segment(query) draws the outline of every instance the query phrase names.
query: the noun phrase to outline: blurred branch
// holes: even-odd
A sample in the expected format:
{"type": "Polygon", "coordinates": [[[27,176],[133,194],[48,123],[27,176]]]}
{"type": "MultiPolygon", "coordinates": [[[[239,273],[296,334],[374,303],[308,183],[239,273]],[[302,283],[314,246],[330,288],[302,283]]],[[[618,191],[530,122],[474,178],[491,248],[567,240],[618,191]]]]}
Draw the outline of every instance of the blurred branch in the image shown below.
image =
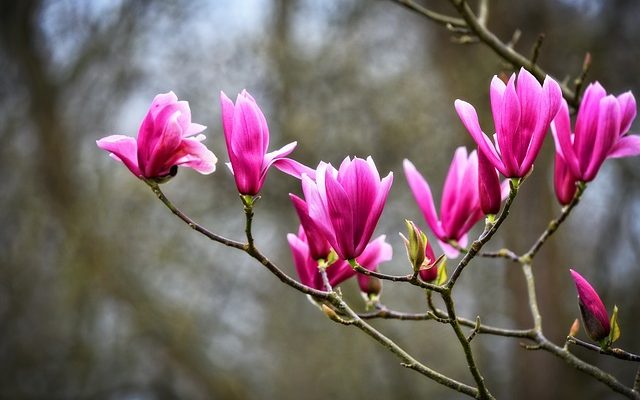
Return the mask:
{"type": "Polygon", "coordinates": [[[435,12],[411,0],[392,0],[399,4],[413,11],[418,13],[436,23],[446,27],[449,29],[456,28],[468,28],[464,20],[459,18],[449,16],[435,12]]]}
{"type": "MultiPolygon", "coordinates": [[[[513,46],[500,40],[495,34],[486,27],[488,12],[488,6],[484,0],[480,1],[478,16],[473,12],[466,0],[449,0],[465,23],[461,25],[458,24],[459,20],[454,18],[455,24],[447,24],[441,15],[433,16],[432,12],[426,13],[427,9],[414,3],[410,0],[403,1],[399,0],[392,0],[427,18],[441,25],[450,26],[459,30],[467,31],[491,49],[500,57],[511,65],[516,69],[523,67],[530,71],[541,83],[547,74],[536,62],[537,53],[534,60],[528,58],[513,49],[513,46]]],[[[574,92],[565,84],[560,84],[563,96],[572,107],[577,108],[579,102],[574,92]]]]}

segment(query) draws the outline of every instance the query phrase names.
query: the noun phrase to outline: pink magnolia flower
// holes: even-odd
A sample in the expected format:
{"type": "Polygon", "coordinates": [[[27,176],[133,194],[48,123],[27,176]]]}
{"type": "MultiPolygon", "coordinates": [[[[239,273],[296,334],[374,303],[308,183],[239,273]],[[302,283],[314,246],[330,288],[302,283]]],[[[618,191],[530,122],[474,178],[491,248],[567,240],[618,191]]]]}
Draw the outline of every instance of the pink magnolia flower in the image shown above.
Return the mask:
{"type": "Polygon", "coordinates": [[[575,271],[571,269],[570,272],[575,283],[578,294],[579,305],[586,332],[595,341],[601,341],[609,336],[611,329],[609,317],[605,307],[594,288],[590,285],[588,281],[575,271]]]}
{"type": "Polygon", "coordinates": [[[123,163],[135,175],[140,178],[163,180],[176,174],[178,165],[191,168],[203,174],[208,174],[214,171],[217,160],[214,154],[201,143],[206,137],[199,133],[204,130],[205,126],[191,122],[191,114],[187,101],[178,101],[177,97],[172,91],[155,97],[140,127],[137,138],[120,135],[112,135],[98,140],[97,144],[101,149],[111,152],[110,156],[123,163]]]}
{"type": "MultiPolygon", "coordinates": [[[[297,235],[292,234],[288,234],[287,238],[293,255],[295,268],[301,282],[306,285],[319,290],[325,290],[318,267],[318,262],[311,255],[308,238],[301,225],[297,235]]],[[[386,242],[383,234],[368,245],[363,252],[357,259],[358,263],[368,270],[377,270],[380,263],[390,260],[392,255],[392,247],[386,242]]],[[[330,284],[334,287],[357,274],[352,268],[346,260],[338,260],[326,269],[327,276],[330,284]]],[[[358,274],[358,276],[366,276],[367,275],[358,274]]],[[[365,280],[361,282],[365,285],[365,280]]]]}
{"type": "Polygon", "coordinates": [[[265,117],[252,96],[244,89],[237,97],[235,105],[222,91],[220,95],[223,129],[230,161],[230,165],[239,193],[245,195],[255,195],[260,191],[266,177],[269,167],[291,153],[296,146],[296,142],[290,143],[278,150],[267,153],[269,142],[269,131],[265,117]]]}
{"type": "Polygon", "coordinates": [[[483,216],[480,204],[478,178],[478,159],[475,150],[468,155],[465,147],[459,147],[455,153],[446,178],[441,199],[440,212],[441,219],[438,219],[432,194],[428,183],[409,160],[403,160],[404,172],[415,199],[424,216],[427,223],[434,234],[438,238],[440,246],[448,257],[455,258],[460,253],[455,248],[446,243],[451,240],[456,240],[462,248],[468,244],[468,238],[467,233],[483,216]]]}
{"type": "Polygon", "coordinates": [[[640,136],[628,135],[629,129],[637,113],[635,98],[631,92],[626,92],[618,96],[608,95],[602,86],[597,82],[587,87],[579,109],[575,125],[575,130],[572,134],[568,106],[565,100],[562,100],[559,111],[552,123],[551,127],[556,147],[556,157],[555,178],[556,194],[559,200],[563,204],[570,202],[576,189],[575,185],[577,181],[588,182],[594,179],[604,161],[608,158],[614,158],[640,155],[640,136]]]}
{"type": "Polygon", "coordinates": [[[369,241],[384,207],[385,202],[393,180],[393,173],[381,180],[373,160],[369,157],[365,160],[356,157],[352,159],[346,157],[337,171],[331,164],[321,163],[317,168],[314,181],[306,174],[302,176],[302,185],[310,216],[320,228],[325,237],[341,259],[348,260],[354,259],[360,255],[369,241]]]}
{"type": "Polygon", "coordinates": [[[482,152],[498,171],[508,178],[518,178],[526,176],[530,171],[542,145],[551,121],[557,113],[561,98],[561,89],[555,81],[547,76],[542,87],[528,71],[522,68],[517,77],[513,74],[506,85],[495,75],[490,86],[491,107],[496,131],[494,144],[481,130],[475,108],[470,104],[459,99],[455,101],[455,108],[461,120],[482,152]]]}

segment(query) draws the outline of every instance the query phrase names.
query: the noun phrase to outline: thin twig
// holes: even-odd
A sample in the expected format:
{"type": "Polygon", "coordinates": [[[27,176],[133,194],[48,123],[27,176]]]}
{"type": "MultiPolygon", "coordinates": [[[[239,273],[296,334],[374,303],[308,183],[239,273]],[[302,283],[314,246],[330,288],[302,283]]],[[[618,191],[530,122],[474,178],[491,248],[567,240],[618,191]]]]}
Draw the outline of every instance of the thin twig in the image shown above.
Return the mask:
{"type": "Polygon", "coordinates": [[[229,239],[217,234],[213,233],[195,222],[176,207],[164,194],[157,183],[150,180],[144,180],[158,198],[171,212],[182,220],[191,228],[212,240],[227,246],[242,250],[246,250],[246,244],[229,239]]]}
{"type": "MultiPolygon", "coordinates": [[[[156,182],[145,180],[162,203],[190,227],[210,239],[214,241],[245,252],[265,266],[277,277],[284,283],[293,288],[303,293],[319,299],[328,299],[329,293],[312,288],[302,284],[290,277],[269,260],[254,246],[231,240],[216,234],[196,223],[173,204],[163,193],[156,182]]],[[[248,220],[247,224],[250,233],[251,224],[248,220]]],[[[249,218],[249,213],[246,217],[249,218]]]]}
{"type": "Polygon", "coordinates": [[[467,362],[469,370],[474,379],[478,388],[478,396],[482,399],[492,399],[494,398],[488,390],[484,381],[484,379],[477,366],[469,341],[465,336],[461,328],[456,316],[454,303],[449,290],[441,293],[443,299],[446,307],[449,320],[452,327],[463,349],[467,362]]]}
{"type": "Polygon", "coordinates": [[[541,33],[537,38],[532,49],[532,54],[530,60],[531,66],[537,65],[536,64],[540,53],[540,49],[542,45],[545,38],[545,37],[544,33],[541,33]]]}
{"type": "Polygon", "coordinates": [[[440,286],[425,282],[419,279],[418,274],[415,273],[410,275],[402,275],[398,276],[385,274],[376,271],[372,271],[365,268],[356,263],[358,262],[353,259],[354,263],[352,265],[353,269],[357,272],[369,276],[375,277],[384,280],[395,282],[407,282],[419,287],[435,291],[440,292],[444,289],[440,286]]]}
{"type": "Polygon", "coordinates": [[[456,28],[461,29],[468,28],[464,20],[459,18],[453,17],[438,13],[428,9],[422,5],[418,4],[411,0],[393,0],[403,6],[424,16],[425,17],[438,24],[444,26],[448,28],[456,28]]]}
{"type": "Polygon", "coordinates": [[[456,267],[449,280],[444,286],[449,289],[453,288],[457,280],[464,269],[473,258],[479,253],[482,248],[492,237],[509,214],[509,210],[518,192],[519,183],[513,180],[510,180],[510,192],[503,208],[499,216],[492,225],[488,225],[478,239],[473,242],[469,248],[468,251],[456,267]]]}
{"type": "Polygon", "coordinates": [[[476,317],[476,322],[474,327],[470,334],[467,336],[466,341],[470,343],[475,337],[479,332],[480,330],[481,325],[481,321],[479,316],[476,317]]]}
{"type": "Polygon", "coordinates": [[[561,347],[556,345],[544,337],[542,333],[537,334],[536,342],[540,345],[540,348],[562,359],[568,364],[578,370],[586,373],[594,378],[610,387],[614,391],[623,395],[630,399],[640,400],[640,393],[619,382],[615,377],[590,364],[585,362],[574,355],[567,350],[561,347]]]}
{"type": "Polygon", "coordinates": [[[628,352],[622,349],[618,348],[606,348],[604,349],[599,346],[583,341],[577,338],[572,336],[567,336],[567,343],[569,343],[577,345],[599,353],[607,355],[623,360],[638,362],[640,362],[640,355],[628,352]]]}
{"type": "Polygon", "coordinates": [[[530,263],[544,243],[559,227],[566,219],[577,204],[578,204],[583,193],[586,188],[586,184],[582,183],[579,183],[575,194],[570,203],[563,208],[560,216],[550,222],[547,228],[540,236],[527,253],[524,254],[521,258],[521,262],[526,263],[530,263]]]}
{"type": "Polygon", "coordinates": [[[542,320],[537,301],[537,298],[535,288],[535,282],[531,266],[531,264],[523,263],[522,266],[523,272],[525,276],[528,296],[530,309],[534,322],[534,329],[537,333],[542,331],[542,320]]]}
{"type": "MultiPolygon", "coordinates": [[[[547,74],[538,65],[534,64],[525,56],[517,52],[499,39],[485,26],[481,22],[471,9],[465,0],[449,0],[463,18],[469,28],[476,36],[499,56],[509,63],[515,68],[523,67],[528,69],[541,83],[547,74]]],[[[574,92],[565,85],[561,85],[563,96],[572,107],[577,107],[577,103],[574,92]]]]}
{"type": "Polygon", "coordinates": [[[426,366],[418,361],[394,342],[360,318],[346,303],[333,293],[332,294],[330,301],[338,310],[342,314],[346,315],[351,318],[350,324],[358,328],[374,339],[402,360],[402,365],[407,368],[412,369],[443,385],[474,398],[478,398],[479,394],[479,390],[448,377],[426,366]]]}

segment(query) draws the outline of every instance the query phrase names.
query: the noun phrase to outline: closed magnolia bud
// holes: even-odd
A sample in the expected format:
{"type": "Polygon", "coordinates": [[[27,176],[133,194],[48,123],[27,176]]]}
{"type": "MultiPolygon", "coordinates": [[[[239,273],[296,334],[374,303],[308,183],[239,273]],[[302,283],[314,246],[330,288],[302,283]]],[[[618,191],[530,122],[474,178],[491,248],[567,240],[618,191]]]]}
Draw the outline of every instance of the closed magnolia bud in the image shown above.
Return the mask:
{"type": "Polygon", "coordinates": [[[382,282],[379,278],[362,274],[358,274],[357,277],[358,282],[361,292],[369,297],[373,296],[377,296],[381,293],[382,289],[382,282]]]}
{"type": "Polygon", "coordinates": [[[570,270],[573,279],[577,289],[578,295],[579,305],[584,325],[585,330],[589,337],[595,341],[600,342],[607,338],[611,330],[608,314],[603,303],[594,288],[579,274],[573,270],[570,270]]]}
{"type": "Polygon", "coordinates": [[[408,258],[412,266],[414,271],[418,271],[422,266],[425,259],[425,250],[427,243],[426,235],[410,220],[404,220],[408,230],[408,240],[404,235],[400,234],[405,244],[407,252],[408,258]]]}

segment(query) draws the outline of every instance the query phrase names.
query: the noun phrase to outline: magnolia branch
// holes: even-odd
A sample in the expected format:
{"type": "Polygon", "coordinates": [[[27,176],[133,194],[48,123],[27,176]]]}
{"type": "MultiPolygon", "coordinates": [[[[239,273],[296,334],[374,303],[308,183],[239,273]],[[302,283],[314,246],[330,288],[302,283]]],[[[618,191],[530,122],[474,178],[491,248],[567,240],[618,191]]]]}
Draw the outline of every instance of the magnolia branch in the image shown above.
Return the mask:
{"type": "MultiPolygon", "coordinates": [[[[536,62],[539,51],[539,45],[534,46],[533,60],[514,50],[512,45],[501,40],[485,26],[489,9],[484,1],[480,2],[478,17],[473,11],[465,0],[449,0],[464,23],[460,24],[459,18],[439,14],[411,0],[391,0],[397,3],[453,31],[472,34],[504,60],[510,64],[516,69],[523,67],[530,71],[541,83],[547,74],[536,62]]],[[[575,93],[565,84],[560,84],[563,96],[572,107],[577,108],[579,101],[575,93]]],[[[465,39],[465,43],[471,41],[465,39]]]]}
{"type": "Polygon", "coordinates": [[[567,343],[574,344],[598,353],[607,355],[623,360],[629,361],[640,362],[640,355],[628,352],[622,349],[618,348],[603,348],[599,346],[583,341],[577,338],[572,336],[567,336],[567,343]]]}
{"type": "Polygon", "coordinates": [[[246,244],[235,241],[213,233],[195,222],[175,206],[164,194],[157,183],[149,180],[145,180],[162,203],[170,210],[190,227],[210,239],[214,241],[245,252],[258,261],[284,283],[293,288],[303,293],[319,299],[328,299],[329,293],[312,288],[302,284],[290,277],[275,265],[254,246],[251,237],[251,222],[253,214],[252,211],[247,212],[246,207],[247,226],[246,230],[249,241],[250,242],[246,244]]]}

